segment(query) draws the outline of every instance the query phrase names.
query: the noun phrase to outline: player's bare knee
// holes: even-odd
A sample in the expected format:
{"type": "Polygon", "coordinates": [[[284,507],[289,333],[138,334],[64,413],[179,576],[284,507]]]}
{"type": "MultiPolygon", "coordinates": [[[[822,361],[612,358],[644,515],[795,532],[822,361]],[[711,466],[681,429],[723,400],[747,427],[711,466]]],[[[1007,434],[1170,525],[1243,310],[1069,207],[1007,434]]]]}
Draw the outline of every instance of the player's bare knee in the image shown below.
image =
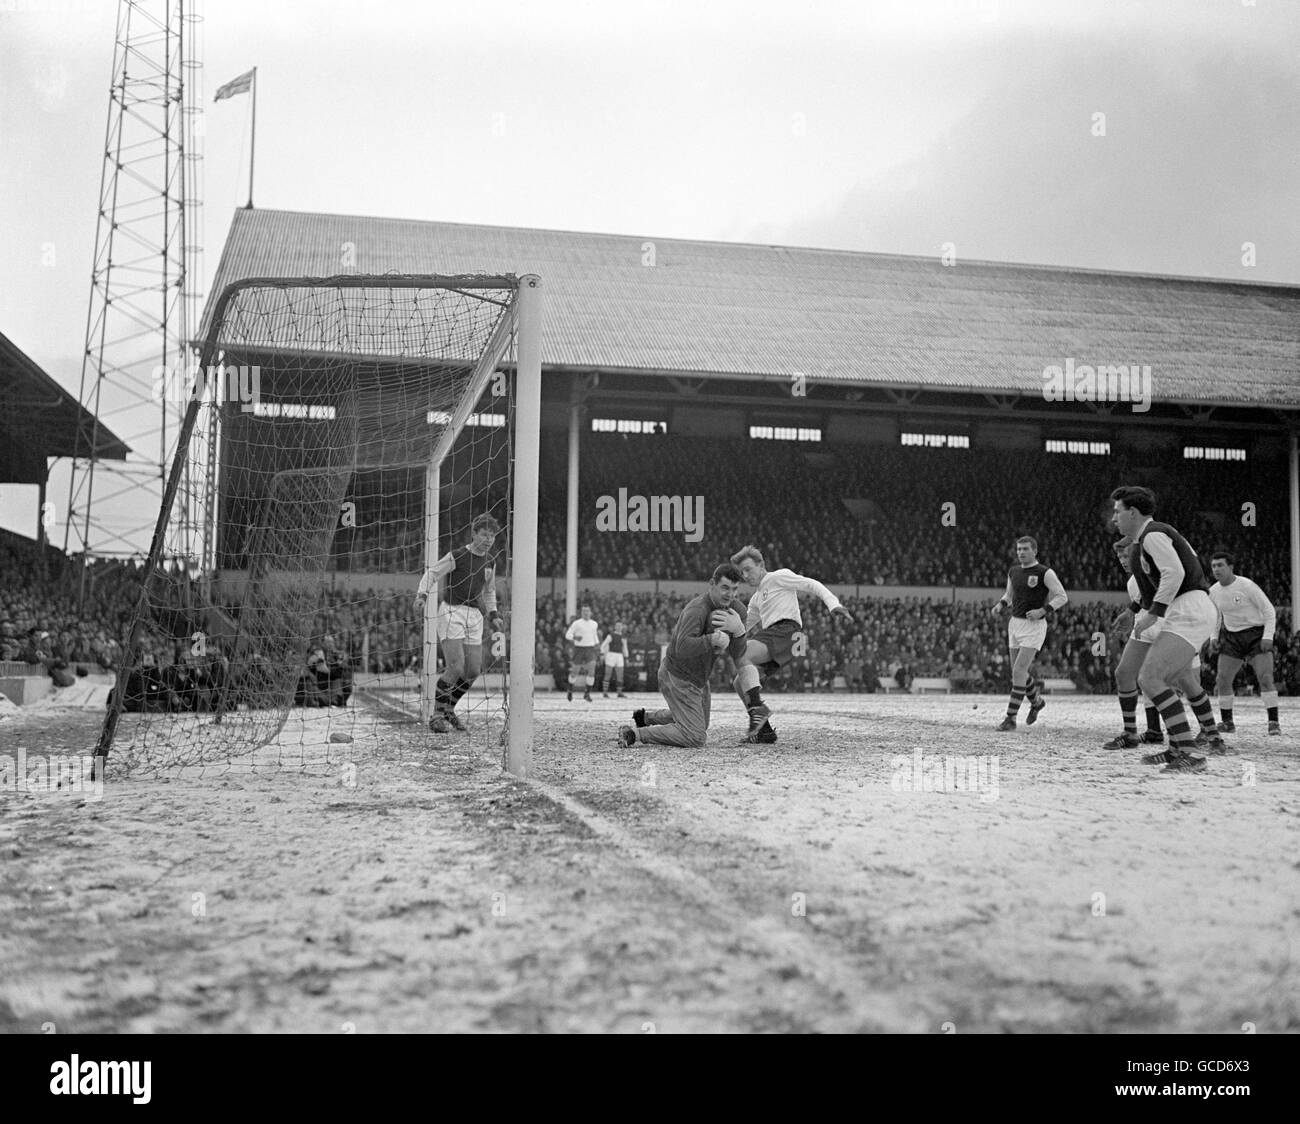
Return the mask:
{"type": "Polygon", "coordinates": [[[1144,670],[1138,677],[1138,686],[1142,693],[1151,699],[1168,689],[1168,684],[1153,673],[1144,670]]]}

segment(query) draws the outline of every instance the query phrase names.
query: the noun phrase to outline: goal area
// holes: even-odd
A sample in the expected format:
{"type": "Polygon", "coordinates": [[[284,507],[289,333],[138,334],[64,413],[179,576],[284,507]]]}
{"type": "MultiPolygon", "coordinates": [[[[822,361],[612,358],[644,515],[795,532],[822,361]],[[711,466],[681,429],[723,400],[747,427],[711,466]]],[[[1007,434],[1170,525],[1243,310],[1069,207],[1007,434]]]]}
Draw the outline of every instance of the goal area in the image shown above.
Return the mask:
{"type": "Polygon", "coordinates": [[[443,753],[474,761],[499,752],[504,766],[520,777],[531,771],[540,393],[540,280],[534,276],[346,275],[327,278],[249,278],[229,284],[216,300],[183,381],[188,403],[171,462],[136,609],[96,751],[116,772],[167,771],[179,768],[346,768],[367,756],[443,753]],[[414,595],[431,565],[472,543],[453,586],[436,579],[423,606],[414,595]],[[469,615],[439,641],[439,595],[469,601],[464,574],[476,573],[469,615]],[[450,697],[438,679],[456,683],[456,728],[436,720],[450,697]],[[500,616],[488,614],[493,590],[500,616]]]}

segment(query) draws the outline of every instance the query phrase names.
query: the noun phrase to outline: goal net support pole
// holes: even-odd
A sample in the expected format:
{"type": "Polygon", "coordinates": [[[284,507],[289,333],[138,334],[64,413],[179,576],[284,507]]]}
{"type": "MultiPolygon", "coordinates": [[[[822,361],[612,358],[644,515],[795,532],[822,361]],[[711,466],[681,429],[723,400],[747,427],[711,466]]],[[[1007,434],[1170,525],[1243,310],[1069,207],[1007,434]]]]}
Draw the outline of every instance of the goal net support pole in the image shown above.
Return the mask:
{"type": "Polygon", "coordinates": [[[540,438],[541,383],[541,278],[532,274],[521,276],[515,308],[517,317],[516,418],[512,552],[516,564],[512,567],[509,680],[510,717],[506,766],[510,773],[523,779],[532,773],[534,664],[536,633],[536,575],[540,438]]]}
{"type": "MultiPolygon", "coordinates": [[[[426,729],[434,713],[434,700],[439,674],[437,668],[437,638],[436,625],[439,594],[438,584],[435,580],[427,591],[428,595],[423,609],[421,667],[420,721],[426,729]]],[[[440,465],[436,461],[427,466],[425,480],[425,572],[438,560],[439,532],[440,465]]]]}

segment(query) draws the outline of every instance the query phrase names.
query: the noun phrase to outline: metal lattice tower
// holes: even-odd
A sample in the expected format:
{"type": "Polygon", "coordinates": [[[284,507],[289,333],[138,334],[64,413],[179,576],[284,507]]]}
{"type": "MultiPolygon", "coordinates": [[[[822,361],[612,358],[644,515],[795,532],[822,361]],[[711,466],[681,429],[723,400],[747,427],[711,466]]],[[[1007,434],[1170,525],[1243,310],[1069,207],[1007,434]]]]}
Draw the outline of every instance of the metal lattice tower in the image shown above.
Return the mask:
{"type": "MultiPolygon", "coordinates": [[[[64,548],[90,558],[138,556],[147,552],[185,402],[192,332],[197,328],[201,278],[202,118],[201,17],[196,0],[119,0],[117,25],[79,401],[90,417],[78,434],[69,490],[64,548]],[[98,458],[100,423],[119,434],[133,452],[124,462],[98,458]]],[[[182,482],[174,531],[165,548],[167,556],[188,561],[192,569],[206,568],[210,537],[205,526],[205,473],[198,467],[182,482]]]]}

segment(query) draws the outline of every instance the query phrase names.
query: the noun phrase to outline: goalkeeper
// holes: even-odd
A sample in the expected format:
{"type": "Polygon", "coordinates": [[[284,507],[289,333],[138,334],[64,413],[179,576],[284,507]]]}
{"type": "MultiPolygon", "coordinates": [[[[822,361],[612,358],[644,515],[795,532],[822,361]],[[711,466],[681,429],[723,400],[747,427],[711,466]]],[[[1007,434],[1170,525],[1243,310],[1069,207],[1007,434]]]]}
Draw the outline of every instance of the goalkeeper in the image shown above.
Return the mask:
{"type": "Polygon", "coordinates": [[[709,678],[715,657],[728,650],[735,659],[745,651],[745,625],[731,605],[743,579],[738,568],[725,562],[715,568],[706,591],[690,600],[678,618],[659,670],[659,687],[669,708],[650,712],[640,708],[633,713],[634,725],[619,728],[619,743],[628,748],[640,743],[698,748],[705,745],[710,714],[709,678]]]}
{"type": "Polygon", "coordinates": [[[495,582],[495,558],[491,552],[501,525],[491,516],[484,514],[473,519],[469,543],[449,552],[428,568],[420,583],[415,599],[416,612],[422,615],[427,598],[436,591],[438,579],[444,579],[443,596],[436,613],[436,633],[444,654],[444,669],[437,682],[430,729],[439,733],[467,729],[454,708],[481,673],[483,660],[483,620],[485,612],[494,631],[504,631],[504,623],[497,609],[495,582]]]}

